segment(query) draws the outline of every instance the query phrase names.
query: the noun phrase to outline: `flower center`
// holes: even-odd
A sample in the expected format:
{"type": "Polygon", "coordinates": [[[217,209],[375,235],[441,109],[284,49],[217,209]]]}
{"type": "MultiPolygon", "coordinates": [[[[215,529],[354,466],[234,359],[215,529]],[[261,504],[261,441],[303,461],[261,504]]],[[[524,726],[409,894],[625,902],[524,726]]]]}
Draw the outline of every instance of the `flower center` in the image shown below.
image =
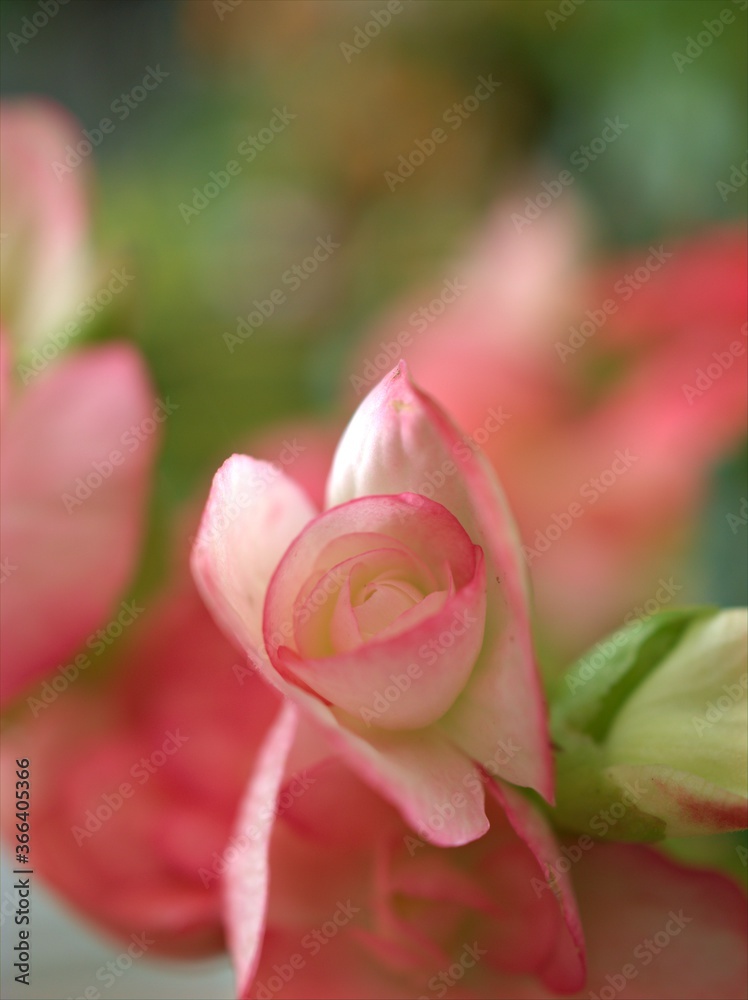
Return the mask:
{"type": "Polygon", "coordinates": [[[351,574],[351,604],[363,640],[368,640],[390,626],[402,615],[421,602],[425,595],[413,584],[403,580],[392,579],[382,574],[358,587],[351,574]]]}

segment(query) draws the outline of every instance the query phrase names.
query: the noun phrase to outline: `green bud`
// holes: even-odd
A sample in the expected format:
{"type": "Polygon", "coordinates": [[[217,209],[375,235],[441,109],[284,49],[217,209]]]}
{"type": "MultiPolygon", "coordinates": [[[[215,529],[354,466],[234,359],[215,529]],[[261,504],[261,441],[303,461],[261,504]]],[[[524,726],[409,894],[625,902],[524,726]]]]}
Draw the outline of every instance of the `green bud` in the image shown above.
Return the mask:
{"type": "Polygon", "coordinates": [[[565,692],[552,708],[552,727],[557,753],[557,806],[554,816],[557,824],[607,839],[648,840],[740,829],[748,826],[748,723],[746,694],[748,686],[748,611],[742,608],[723,611],[701,608],[662,612],[645,622],[633,622],[605,640],[572,667],[565,679],[565,692]]]}

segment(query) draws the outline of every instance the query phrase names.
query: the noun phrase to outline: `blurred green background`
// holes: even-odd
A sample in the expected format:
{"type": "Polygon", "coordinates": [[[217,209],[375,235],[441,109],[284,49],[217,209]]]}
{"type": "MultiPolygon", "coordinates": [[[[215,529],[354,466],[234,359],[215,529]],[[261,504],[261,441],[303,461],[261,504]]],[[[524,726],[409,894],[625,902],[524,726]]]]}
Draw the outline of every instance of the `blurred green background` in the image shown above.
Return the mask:
{"type": "MultiPolygon", "coordinates": [[[[385,4],[365,2],[237,2],[233,0],[72,0],[58,7],[32,37],[14,42],[27,18],[43,22],[36,0],[2,0],[3,93],[50,95],[92,130],[153,66],[169,75],[95,149],[95,236],[100,257],[127,263],[136,278],[92,333],[98,337],[126,334],[142,346],[158,386],[180,409],[168,423],[158,482],[156,529],[165,512],[201,490],[216,466],[254,430],[282,417],[334,412],[351,346],[397,295],[438,275],[497,194],[559,172],[577,147],[598,135],[607,116],[629,124],[615,152],[578,175],[578,188],[593,210],[603,250],[684,234],[711,222],[745,215],[745,188],[725,199],[716,187],[746,156],[746,41],[744,0],[590,0],[586,2],[409,0],[390,5],[389,22],[365,47],[349,48],[385,4]],[[391,192],[383,175],[440,121],[445,108],[474,91],[476,78],[493,74],[502,86],[417,173],[391,192]],[[235,332],[237,318],[279,286],[282,275],[329,235],[341,246],[245,341],[229,352],[223,335],[235,332]],[[679,67],[674,56],[727,6],[735,16],[698,58],[679,67]],[[185,220],[183,207],[233,158],[242,170],[204,209],[185,220]],[[285,110],[296,116],[249,163],[236,150],[285,110]]],[[[746,532],[727,538],[724,511],[737,511],[746,492],[744,461],[726,464],[714,484],[714,516],[705,523],[700,553],[705,596],[723,603],[746,600],[745,574],[736,570],[735,545],[745,546],[746,532]]]]}

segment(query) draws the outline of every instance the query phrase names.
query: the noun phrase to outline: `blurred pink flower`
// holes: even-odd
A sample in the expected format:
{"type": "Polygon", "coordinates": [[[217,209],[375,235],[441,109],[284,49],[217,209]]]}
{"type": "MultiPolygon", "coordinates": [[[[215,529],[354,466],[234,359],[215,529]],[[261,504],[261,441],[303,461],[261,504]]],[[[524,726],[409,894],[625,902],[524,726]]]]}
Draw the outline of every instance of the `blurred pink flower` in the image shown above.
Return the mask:
{"type": "Polygon", "coordinates": [[[129,583],[136,565],[160,423],[165,417],[137,351],[122,344],[93,348],[60,360],[62,352],[93,308],[83,300],[91,284],[85,168],[62,172],[54,167],[66,159],[66,147],[79,137],[75,123],[62,108],[44,100],[24,99],[1,104],[2,143],[0,147],[2,254],[2,394],[3,398],[0,551],[3,589],[1,654],[4,661],[0,697],[3,706],[71,655],[114,612],[115,602],[129,583]]]}
{"type": "MultiPolygon", "coordinates": [[[[637,975],[619,994],[624,997],[740,997],[745,968],[740,945],[745,922],[741,892],[718,874],[683,870],[647,849],[598,844],[585,837],[561,848],[543,817],[517,790],[466,764],[460,777],[485,786],[489,833],[466,846],[443,851],[427,842],[458,813],[470,810],[469,796],[435,798],[418,831],[408,827],[396,810],[343,763],[334,734],[283,700],[221,635],[178,559],[163,594],[143,604],[138,621],[122,636],[112,674],[82,675],[49,702],[40,691],[24,713],[11,721],[3,740],[6,769],[20,753],[32,757],[35,804],[33,867],[87,917],[124,940],[142,932],[155,939],[154,951],[195,957],[222,948],[226,934],[236,967],[238,996],[313,998],[455,996],[471,998],[583,996],[619,981],[627,967],[637,975]],[[646,942],[674,930],[666,951],[646,942]]],[[[323,476],[330,462],[330,434],[289,427],[250,444],[278,474],[283,465],[316,504],[321,504],[323,476]]]]}
{"type": "Polygon", "coordinates": [[[135,349],[116,344],[84,350],[47,369],[23,390],[8,384],[6,364],[3,397],[1,480],[0,551],[3,562],[2,605],[2,702],[4,706],[76,651],[114,613],[116,601],[129,583],[137,561],[158,437],[158,408],[144,367],[135,349]]]}
{"type": "Polygon", "coordinates": [[[36,98],[24,98],[1,102],[0,107],[0,261],[3,275],[0,314],[13,337],[29,347],[36,347],[52,334],[57,334],[89,291],[92,274],[88,244],[89,214],[87,202],[88,171],[85,164],[72,171],[55,170],[54,163],[65,163],[67,146],[81,140],[80,128],[66,110],[50,101],[36,98]]]}
{"type": "Polygon", "coordinates": [[[726,227],[685,242],[654,246],[592,271],[581,267],[584,231],[578,211],[560,201],[518,232],[512,219],[522,206],[512,201],[498,204],[484,233],[442,287],[412,298],[380,325],[357,355],[348,380],[359,394],[381,376],[393,355],[404,355],[419,373],[419,379],[488,456],[499,475],[518,520],[536,594],[538,620],[546,641],[561,666],[646,600],[668,603],[683,584],[671,580],[672,566],[703,503],[711,469],[744,436],[746,421],[746,234],[726,227]]]}
{"type": "MultiPolygon", "coordinates": [[[[213,622],[192,581],[182,539],[165,587],[153,597],[130,603],[134,621],[117,640],[115,661],[106,672],[94,672],[97,648],[88,647],[34,691],[8,720],[3,740],[3,767],[13,769],[15,757],[27,756],[32,759],[34,804],[33,869],[91,921],[125,940],[142,931],[155,939],[155,952],[193,956],[223,948],[221,894],[224,848],[262,739],[282,700],[229,642],[213,622]]],[[[252,449],[280,466],[295,444],[293,475],[316,502],[321,503],[334,442],[326,431],[290,425],[251,440],[252,449]]],[[[197,522],[197,511],[177,520],[175,532],[186,538],[197,522]]],[[[12,840],[15,820],[6,809],[6,832],[12,840]]]]}
{"type": "Polygon", "coordinates": [[[226,919],[240,997],[261,1000],[296,998],[406,998],[450,996],[479,1000],[558,997],[705,998],[730,1000],[746,996],[745,934],[748,929],[744,894],[723,875],[679,867],[646,847],[596,843],[588,836],[560,846],[539,813],[519,792],[488,779],[490,831],[477,842],[447,851],[416,838],[392,808],[356,778],[338,758],[309,755],[315,739],[307,721],[286,704],[260,753],[226,856],[226,919]]]}
{"type": "Polygon", "coordinates": [[[229,835],[241,791],[248,778],[260,742],[280,699],[246,664],[213,624],[183,566],[175,583],[152,603],[138,606],[142,614],[122,643],[114,675],[78,678],[54,700],[46,700],[42,689],[32,702],[32,710],[19,717],[4,738],[4,766],[21,753],[32,759],[34,791],[33,869],[89,919],[124,940],[134,931],[154,938],[154,951],[192,956],[219,950],[223,942],[218,873],[205,880],[199,869],[212,871],[229,835]]]}
{"type": "Polygon", "coordinates": [[[198,585],[219,622],[240,643],[266,679],[328,727],[353,766],[435,842],[451,846],[478,838],[488,829],[479,766],[491,767],[500,777],[553,796],[545,707],[530,643],[523,567],[512,524],[498,485],[474,451],[465,445],[445,415],[410,382],[402,365],[383,380],[362,403],[340,441],[327,484],[326,512],[320,514],[294,481],[266,463],[236,455],[217,473],[193,553],[193,568],[198,585]],[[465,803],[440,829],[429,828],[427,820],[437,804],[459,794],[465,803]],[[431,476],[441,477],[430,498],[423,496],[431,476]]]}

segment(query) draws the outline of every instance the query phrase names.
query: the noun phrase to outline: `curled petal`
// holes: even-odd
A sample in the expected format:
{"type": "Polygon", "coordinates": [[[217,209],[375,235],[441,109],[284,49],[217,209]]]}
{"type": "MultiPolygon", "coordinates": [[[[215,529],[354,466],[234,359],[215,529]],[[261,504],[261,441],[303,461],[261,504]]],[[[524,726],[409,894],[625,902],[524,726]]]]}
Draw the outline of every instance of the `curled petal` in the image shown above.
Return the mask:
{"type": "Polygon", "coordinates": [[[235,455],[228,459],[216,474],[192,554],[192,571],[202,595],[217,620],[232,634],[260,668],[267,665],[262,636],[262,613],[268,583],[281,558],[293,539],[315,513],[312,503],[297,485],[270,463],[257,461],[246,456],[235,455]]]}
{"type": "Polygon", "coordinates": [[[410,382],[405,364],[401,362],[363,401],[340,441],[328,484],[328,505],[337,505],[365,495],[411,492],[431,497],[454,514],[474,542],[482,548],[486,558],[487,590],[486,631],[482,654],[469,683],[440,725],[448,736],[475,760],[484,761],[494,755],[497,737],[513,740],[522,750],[501,764],[500,775],[513,783],[533,787],[550,800],[553,793],[551,761],[544,700],[532,648],[524,566],[515,528],[499,486],[487,465],[433,401],[410,382]]]}
{"type": "Polygon", "coordinates": [[[259,958],[264,931],[269,879],[268,852],[277,810],[277,803],[288,755],[291,749],[297,725],[297,709],[288,701],[282,708],[260,753],[243,802],[240,808],[234,835],[236,849],[231,853],[227,852],[228,863],[224,878],[225,892],[225,909],[229,948],[233,959],[240,997],[247,997],[259,958]]]}
{"type": "MultiPolygon", "coordinates": [[[[303,531],[283,558],[269,587],[265,612],[265,641],[271,660],[286,677],[296,677],[333,704],[368,723],[387,728],[420,728],[436,720],[449,708],[469,677],[482,643],[485,611],[485,572],[481,550],[474,547],[455,518],[434,502],[407,497],[364,497],[322,514],[303,531]],[[339,541],[345,544],[347,528],[364,525],[375,533],[392,531],[396,541],[408,540],[425,561],[429,542],[450,567],[457,591],[440,601],[441,606],[414,624],[409,611],[400,616],[406,625],[393,636],[395,622],[386,631],[386,638],[375,638],[347,652],[310,660],[281,641],[292,634],[287,611],[294,606],[301,582],[314,569],[319,553],[339,541]],[[442,636],[446,636],[450,647],[429,653],[429,643],[442,636]]],[[[317,609],[306,599],[301,608],[308,622],[319,617],[331,632],[336,612],[342,603],[333,589],[325,602],[325,592],[318,587],[310,596],[322,595],[317,609]]],[[[380,548],[373,553],[361,553],[359,565],[375,574],[387,564],[380,548]]],[[[412,599],[402,583],[399,597],[385,597],[398,608],[412,599]]],[[[389,562],[399,568],[403,563],[391,552],[389,562]]],[[[353,535],[352,543],[360,544],[365,535],[353,535]]],[[[344,603],[342,612],[350,618],[350,608],[344,603]]]]}

